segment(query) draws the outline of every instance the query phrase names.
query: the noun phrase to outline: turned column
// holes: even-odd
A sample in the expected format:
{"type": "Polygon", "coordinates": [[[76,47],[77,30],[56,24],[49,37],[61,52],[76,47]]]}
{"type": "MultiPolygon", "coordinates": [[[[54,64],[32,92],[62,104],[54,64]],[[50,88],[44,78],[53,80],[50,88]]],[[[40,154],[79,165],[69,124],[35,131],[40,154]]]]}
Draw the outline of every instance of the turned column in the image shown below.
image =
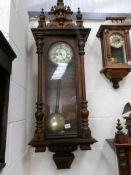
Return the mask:
{"type": "MultiPolygon", "coordinates": [[[[80,74],[81,78],[82,95],[81,104],[81,137],[84,138],[89,138],[91,135],[90,128],[89,130],[88,123],[88,119],[89,111],[87,109],[87,103],[88,103],[86,99],[86,95],[85,82],[85,76],[84,61],[84,57],[85,51],[84,53],[85,42],[83,37],[81,36],[79,39],[79,44],[78,42],[79,50],[80,60],[81,70],[80,74]]],[[[85,149],[83,148],[81,147],[81,149],[85,149]]]]}
{"type": "Polygon", "coordinates": [[[30,143],[30,145],[34,146],[35,147],[35,151],[37,152],[41,152],[45,151],[44,140],[44,127],[43,129],[44,124],[44,120],[43,103],[43,97],[42,93],[43,87],[42,88],[43,83],[43,79],[42,68],[43,50],[43,46],[44,44],[43,40],[43,36],[39,34],[38,34],[35,39],[37,48],[38,60],[38,77],[37,94],[36,111],[35,115],[36,121],[36,128],[35,132],[34,137],[30,143]]]}

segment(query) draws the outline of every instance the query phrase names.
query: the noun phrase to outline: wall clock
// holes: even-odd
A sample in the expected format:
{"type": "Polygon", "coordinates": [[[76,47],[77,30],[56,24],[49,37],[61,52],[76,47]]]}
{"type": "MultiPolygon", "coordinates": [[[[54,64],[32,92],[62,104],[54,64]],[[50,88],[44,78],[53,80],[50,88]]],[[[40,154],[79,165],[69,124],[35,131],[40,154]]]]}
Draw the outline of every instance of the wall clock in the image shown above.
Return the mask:
{"type": "Polygon", "coordinates": [[[97,37],[100,37],[101,41],[102,50],[103,58],[103,68],[100,73],[104,73],[107,78],[113,83],[113,86],[116,90],[119,86],[119,81],[128,74],[131,69],[131,54],[130,39],[129,30],[131,29],[131,25],[128,21],[127,22],[125,17],[107,17],[106,19],[106,23],[100,26],[99,30],[97,34],[97,37]]]}
{"type": "Polygon", "coordinates": [[[85,43],[87,39],[90,32],[90,28],[83,28],[83,22],[82,15],[79,8],[76,17],[76,24],[72,22],[72,12],[69,6],[65,6],[62,0],[58,0],[56,6],[52,7],[49,13],[49,23],[46,23],[44,13],[42,9],[39,19],[39,24],[37,28],[33,28],[32,30],[36,43],[37,47],[38,61],[38,86],[37,109],[35,116],[37,125],[36,126],[36,130],[33,138],[30,143],[35,148],[35,152],[40,152],[45,151],[46,147],[52,152],[54,152],[53,158],[56,164],[58,169],[70,168],[72,162],[74,158],[74,154],[72,152],[76,150],[79,145],[81,150],[91,150],[91,144],[97,141],[93,138],[92,138],[90,129],[88,123],[88,117],[89,113],[87,109],[87,105],[85,85],[84,64],[84,51],[85,43]]]}

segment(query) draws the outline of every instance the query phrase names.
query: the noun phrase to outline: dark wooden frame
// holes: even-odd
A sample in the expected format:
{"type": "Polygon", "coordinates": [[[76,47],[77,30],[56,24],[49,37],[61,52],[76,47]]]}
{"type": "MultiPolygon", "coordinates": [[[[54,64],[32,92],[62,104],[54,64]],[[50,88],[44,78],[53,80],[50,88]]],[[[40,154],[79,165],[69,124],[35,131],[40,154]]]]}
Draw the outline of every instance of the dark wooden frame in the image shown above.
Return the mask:
{"type": "Polygon", "coordinates": [[[101,40],[101,44],[103,57],[103,68],[100,72],[105,74],[105,76],[113,83],[113,87],[116,89],[119,88],[119,81],[123,79],[130,71],[131,69],[131,65],[128,64],[129,61],[131,61],[131,48],[130,43],[129,30],[131,29],[131,25],[128,21],[124,20],[127,18],[123,17],[107,17],[106,20],[106,24],[101,25],[97,33],[97,38],[98,36],[101,40]],[[124,39],[125,43],[126,61],[128,61],[124,64],[112,63],[111,58],[111,47],[109,43],[109,38],[113,32],[114,33],[116,32],[122,35],[124,39]]]}
{"type": "Polygon", "coordinates": [[[0,92],[1,96],[0,97],[1,110],[0,117],[0,171],[5,165],[5,158],[6,140],[6,133],[7,127],[8,113],[8,109],[9,93],[10,77],[12,66],[12,62],[15,57],[16,59],[16,55],[6,39],[5,38],[1,31],[0,32],[0,74],[0,82],[1,80],[0,86],[0,90],[3,92],[0,92]]]}
{"type": "Polygon", "coordinates": [[[33,138],[29,144],[35,147],[35,151],[38,152],[45,151],[47,146],[50,151],[55,152],[53,157],[58,169],[63,169],[70,168],[72,162],[74,158],[74,154],[72,152],[77,149],[79,144],[81,150],[91,150],[91,144],[97,141],[93,138],[92,138],[90,129],[88,123],[88,117],[89,113],[87,109],[87,105],[85,84],[84,61],[84,56],[85,52],[84,51],[85,43],[87,39],[90,32],[90,28],[83,28],[83,22],[82,15],[79,8],[76,17],[76,24],[73,23],[71,15],[73,14],[69,6],[67,7],[64,6],[63,0],[58,0],[56,6],[51,8],[51,11],[49,12],[50,18],[50,22],[46,25],[45,16],[43,10],[43,8],[39,18],[39,24],[37,28],[33,28],[32,30],[36,43],[37,47],[38,61],[38,86],[37,91],[38,89],[37,104],[37,110],[35,115],[37,124],[35,133],[33,138]],[[78,73],[76,78],[78,79],[79,83],[76,84],[79,96],[77,100],[78,104],[79,114],[79,125],[78,136],[75,138],[67,137],[66,139],[65,137],[57,139],[56,138],[52,139],[47,138],[45,133],[46,133],[45,121],[48,116],[45,115],[46,101],[46,61],[48,56],[47,51],[48,47],[52,44],[51,39],[53,36],[54,41],[65,41],[69,44],[73,41],[76,40],[75,49],[75,54],[77,58],[78,62],[76,68],[76,72],[80,72],[78,73]],[[72,37],[72,41],[71,40],[72,37]],[[48,42],[48,46],[47,45],[48,42]]]}

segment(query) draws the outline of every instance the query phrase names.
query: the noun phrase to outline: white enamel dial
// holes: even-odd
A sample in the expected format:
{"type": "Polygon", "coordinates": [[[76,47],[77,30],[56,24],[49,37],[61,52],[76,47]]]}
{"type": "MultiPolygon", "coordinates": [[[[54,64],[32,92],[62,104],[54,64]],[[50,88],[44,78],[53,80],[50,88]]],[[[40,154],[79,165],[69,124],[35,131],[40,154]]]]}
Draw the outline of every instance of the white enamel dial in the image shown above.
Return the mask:
{"type": "Polygon", "coordinates": [[[67,64],[72,60],[73,54],[72,48],[67,43],[63,42],[58,42],[54,44],[53,44],[49,51],[49,58],[53,63],[58,64],[63,64],[61,63],[67,64]]]}
{"type": "Polygon", "coordinates": [[[123,37],[119,34],[117,33],[115,33],[111,35],[109,39],[110,45],[115,48],[119,48],[123,46],[124,42],[124,41],[123,37]]]}

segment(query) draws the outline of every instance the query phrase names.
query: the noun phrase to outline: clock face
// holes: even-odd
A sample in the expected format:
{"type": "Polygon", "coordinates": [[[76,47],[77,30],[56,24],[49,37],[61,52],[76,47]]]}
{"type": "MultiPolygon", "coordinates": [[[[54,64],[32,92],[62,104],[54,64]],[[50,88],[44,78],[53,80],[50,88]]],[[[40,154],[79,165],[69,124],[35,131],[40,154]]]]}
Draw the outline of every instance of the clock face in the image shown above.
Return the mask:
{"type": "Polygon", "coordinates": [[[115,48],[119,48],[123,46],[124,42],[123,38],[120,34],[116,33],[115,33],[111,35],[109,39],[110,45],[115,48]]]}
{"type": "Polygon", "coordinates": [[[73,51],[71,47],[71,46],[64,42],[58,42],[54,44],[53,44],[49,51],[49,58],[53,63],[58,64],[68,64],[70,61],[71,63],[71,61],[73,57],[73,51]]]}

